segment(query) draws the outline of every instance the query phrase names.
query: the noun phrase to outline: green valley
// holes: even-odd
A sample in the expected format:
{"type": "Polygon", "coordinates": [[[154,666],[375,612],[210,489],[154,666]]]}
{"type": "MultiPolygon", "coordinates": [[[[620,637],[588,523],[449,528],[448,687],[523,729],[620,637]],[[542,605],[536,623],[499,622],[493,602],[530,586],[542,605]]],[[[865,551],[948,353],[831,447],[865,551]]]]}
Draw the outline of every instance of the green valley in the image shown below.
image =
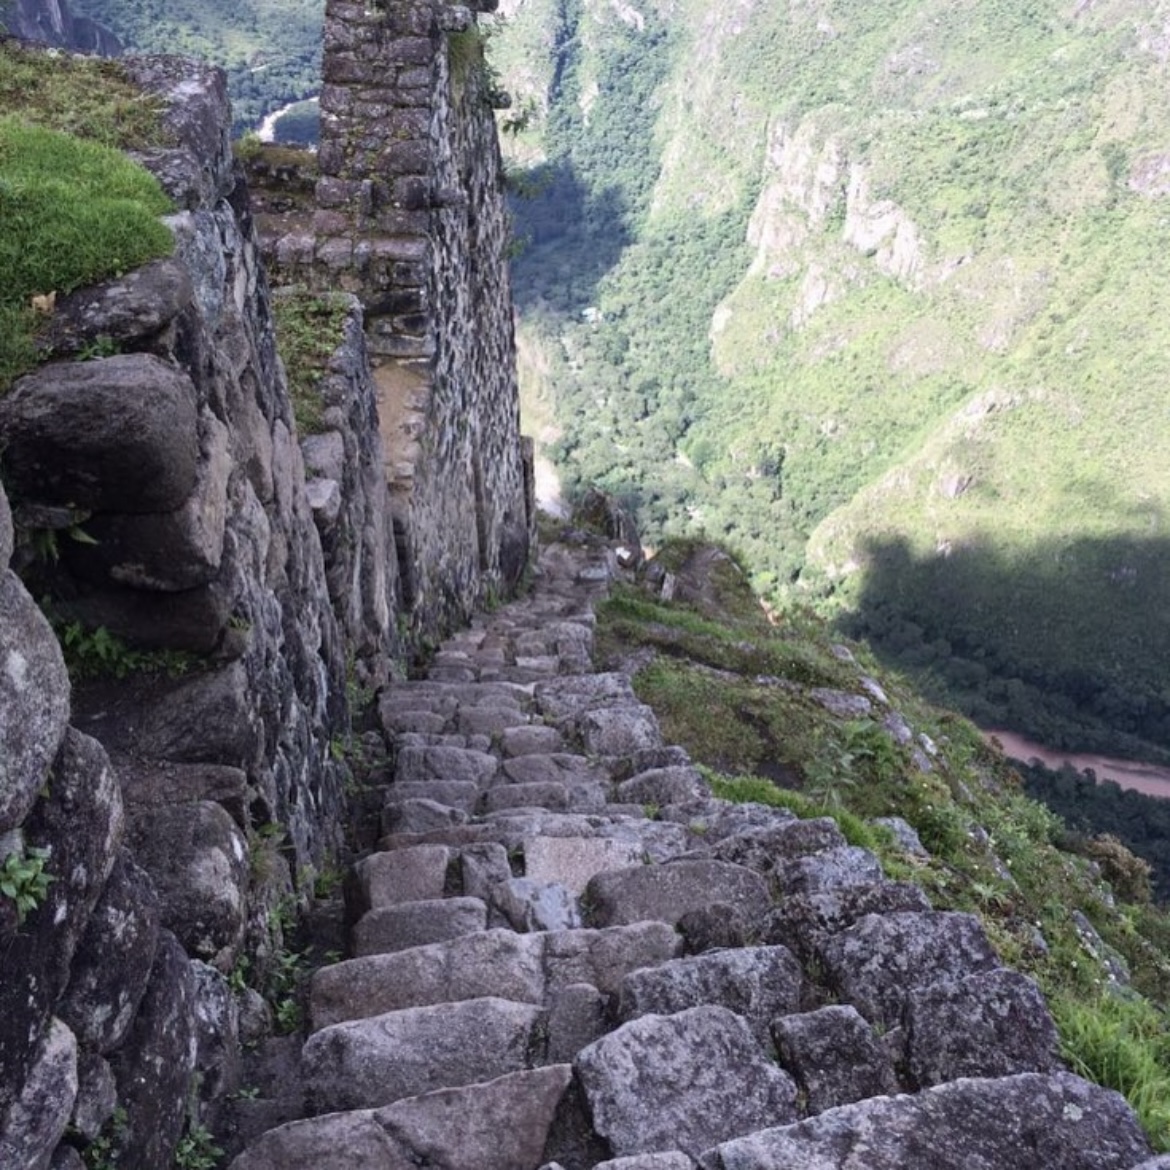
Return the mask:
{"type": "Polygon", "coordinates": [[[1170,613],[1165,582],[1170,576],[1170,347],[1164,342],[1170,280],[1162,255],[1170,234],[1170,5],[1116,0],[1091,5],[822,0],[805,6],[611,0],[517,0],[499,24],[491,55],[515,101],[503,120],[512,161],[519,254],[514,269],[523,340],[542,381],[528,392],[554,402],[560,437],[552,449],[568,491],[594,481],[628,501],[652,540],[698,532],[733,543],[752,564],[756,587],[776,605],[810,604],[875,645],[885,658],[987,724],[1013,726],[1054,745],[1167,758],[1170,747],[1170,613]]]}

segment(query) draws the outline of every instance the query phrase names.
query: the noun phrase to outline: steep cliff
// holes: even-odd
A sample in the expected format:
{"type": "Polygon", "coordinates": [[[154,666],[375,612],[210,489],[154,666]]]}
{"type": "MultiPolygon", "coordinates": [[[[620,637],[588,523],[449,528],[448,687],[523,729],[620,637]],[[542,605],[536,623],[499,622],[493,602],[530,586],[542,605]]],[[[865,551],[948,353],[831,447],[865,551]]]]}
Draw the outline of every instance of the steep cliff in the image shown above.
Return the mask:
{"type": "MultiPolygon", "coordinates": [[[[492,178],[441,223],[421,224],[410,237],[419,280],[437,279],[430,335],[438,340],[414,359],[416,381],[437,387],[419,406],[412,461],[422,484],[407,507],[394,505],[386,475],[401,451],[384,447],[379,409],[361,303],[322,278],[316,285],[333,310],[315,395],[313,433],[299,433],[273,329],[273,296],[259,255],[245,185],[229,150],[230,113],[221,73],[178,58],[132,58],[124,68],[146,96],[161,101],[167,145],[137,154],[173,200],[174,255],[57,298],[38,341],[52,359],[17,381],[0,403],[0,561],[0,840],[4,869],[0,1003],[0,1161],[7,1167],[76,1166],[78,1149],[144,1170],[168,1166],[183,1131],[199,1135],[209,1104],[239,1087],[241,1042],[272,1027],[271,1009],[258,994],[279,985],[291,923],[343,849],[352,703],[399,671],[409,648],[517,581],[527,561],[529,532],[514,386],[507,370],[486,378],[478,362],[506,361],[512,321],[505,287],[494,292],[476,274],[498,272],[501,241],[464,230],[469,208],[487,223],[503,223],[492,178]]],[[[466,150],[481,149],[493,123],[487,106],[454,102],[444,78],[425,89],[426,116],[466,150]]],[[[427,141],[450,185],[481,180],[470,164],[457,174],[441,139],[427,141]]],[[[413,6],[431,22],[420,39],[445,61],[435,10],[413,6]]]]}
{"type": "Polygon", "coordinates": [[[117,36],[102,24],[87,16],[74,14],[64,0],[8,0],[0,8],[0,24],[10,33],[23,39],[42,42],[57,47],[79,52],[113,56],[122,52],[123,46],[117,36]]]}

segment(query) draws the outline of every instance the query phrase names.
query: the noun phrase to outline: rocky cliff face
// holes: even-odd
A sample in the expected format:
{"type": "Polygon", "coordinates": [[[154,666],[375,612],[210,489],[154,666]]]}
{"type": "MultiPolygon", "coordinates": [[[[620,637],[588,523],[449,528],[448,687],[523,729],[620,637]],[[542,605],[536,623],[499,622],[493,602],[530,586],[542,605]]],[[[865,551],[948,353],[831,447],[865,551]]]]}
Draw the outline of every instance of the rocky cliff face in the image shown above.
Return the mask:
{"type": "Polygon", "coordinates": [[[73,14],[64,0],[12,0],[0,6],[0,22],[12,34],[28,40],[39,41],[59,48],[114,57],[122,52],[123,46],[117,37],[108,29],[98,22],[86,17],[73,14]]]}
{"type": "MultiPolygon", "coordinates": [[[[350,733],[350,694],[385,682],[403,655],[403,632],[426,633],[520,574],[528,555],[523,466],[509,372],[480,386],[478,364],[506,358],[512,327],[506,289],[490,295],[484,281],[499,269],[498,241],[428,223],[412,236],[418,280],[439,281],[428,331],[461,339],[455,348],[436,342],[414,357],[414,376],[434,388],[413,429],[416,491],[407,507],[393,508],[385,470],[400,453],[386,452],[360,302],[354,297],[320,388],[319,433],[299,436],[273,334],[272,302],[243,184],[228,145],[229,110],[221,74],[173,57],[128,63],[142,89],[163,99],[174,144],[142,158],[174,200],[174,256],[59,300],[46,336],[54,356],[0,400],[0,573],[0,853],[13,894],[0,899],[0,1165],[76,1167],[87,1142],[142,1170],[168,1166],[185,1123],[197,1126],[208,1102],[239,1087],[241,1041],[272,1027],[269,1011],[255,992],[279,960],[291,908],[342,846],[347,768],[338,749],[350,733]],[[74,663],[103,662],[71,684],[58,636],[74,663]],[[52,626],[29,592],[49,598],[52,626]]],[[[482,145],[491,111],[472,126],[444,87],[428,87],[429,117],[470,151],[482,145]]]]}

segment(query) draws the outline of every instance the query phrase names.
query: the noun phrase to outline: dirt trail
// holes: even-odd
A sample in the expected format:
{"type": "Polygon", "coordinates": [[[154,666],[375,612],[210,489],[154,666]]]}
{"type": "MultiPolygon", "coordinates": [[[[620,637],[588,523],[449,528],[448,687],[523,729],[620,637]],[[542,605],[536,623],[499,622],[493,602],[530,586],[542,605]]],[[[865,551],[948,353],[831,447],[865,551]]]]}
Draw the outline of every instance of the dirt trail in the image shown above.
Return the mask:
{"type": "Polygon", "coordinates": [[[983,729],[984,736],[998,740],[1006,754],[1012,758],[1028,761],[1034,758],[1051,768],[1058,769],[1066,763],[1079,770],[1092,769],[1099,779],[1113,780],[1124,788],[1135,790],[1153,796],[1170,798],[1170,768],[1146,762],[1120,759],[1091,754],[1072,753],[1046,747],[1013,732],[993,729],[983,729]]]}

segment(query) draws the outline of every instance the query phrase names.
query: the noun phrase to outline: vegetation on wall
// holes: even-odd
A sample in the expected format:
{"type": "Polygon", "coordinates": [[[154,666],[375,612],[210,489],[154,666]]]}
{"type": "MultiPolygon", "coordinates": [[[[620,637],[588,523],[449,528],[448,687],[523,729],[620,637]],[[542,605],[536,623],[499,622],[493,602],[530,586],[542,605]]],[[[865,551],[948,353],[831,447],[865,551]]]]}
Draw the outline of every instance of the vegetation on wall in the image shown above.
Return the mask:
{"type": "Polygon", "coordinates": [[[171,208],[155,178],[117,149],[159,140],[158,111],[120,78],[118,67],[111,63],[71,61],[0,44],[0,103],[13,112],[0,117],[0,273],[0,393],[38,360],[35,335],[40,314],[51,311],[55,296],[126,270],[172,250],[172,236],[159,217],[171,208]],[[93,83],[98,77],[103,81],[100,97],[93,83]]]}
{"type": "Polygon", "coordinates": [[[512,156],[519,255],[514,266],[523,344],[544,384],[533,396],[554,402],[560,437],[552,449],[567,490],[596,481],[634,506],[649,540],[696,532],[731,541],[749,558],[756,586],[776,603],[810,603],[973,716],[1064,746],[1152,756],[1151,741],[1170,749],[1170,699],[1163,684],[1170,614],[1157,597],[1167,574],[1170,444],[1164,390],[1170,371],[1161,323],[1170,308],[1170,277],[1161,261],[1170,102],[1158,13],[1126,0],[1072,11],[1052,1],[971,6],[887,0],[868,5],[611,7],[596,0],[527,0],[492,41],[497,67],[530,116],[505,143],[512,156]]]}

